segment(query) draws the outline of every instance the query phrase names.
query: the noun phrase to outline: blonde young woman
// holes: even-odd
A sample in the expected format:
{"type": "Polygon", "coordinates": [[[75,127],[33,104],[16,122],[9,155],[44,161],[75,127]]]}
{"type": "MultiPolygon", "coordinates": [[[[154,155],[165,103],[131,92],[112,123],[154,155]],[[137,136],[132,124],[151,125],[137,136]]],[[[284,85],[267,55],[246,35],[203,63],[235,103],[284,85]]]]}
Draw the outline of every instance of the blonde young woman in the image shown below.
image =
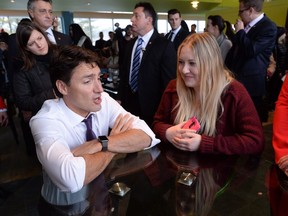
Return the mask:
{"type": "Polygon", "coordinates": [[[159,106],[154,118],[153,129],[157,136],[164,142],[169,142],[177,148],[186,151],[197,151],[205,153],[244,154],[257,154],[263,151],[264,143],[264,139],[262,127],[255,108],[252,101],[243,85],[236,81],[224,67],[219,47],[214,37],[208,33],[194,34],[187,37],[179,47],[178,52],[178,62],[177,79],[170,82],[163,95],[159,106]],[[197,134],[195,130],[181,128],[192,115],[196,117],[200,123],[201,129],[197,134]]]}

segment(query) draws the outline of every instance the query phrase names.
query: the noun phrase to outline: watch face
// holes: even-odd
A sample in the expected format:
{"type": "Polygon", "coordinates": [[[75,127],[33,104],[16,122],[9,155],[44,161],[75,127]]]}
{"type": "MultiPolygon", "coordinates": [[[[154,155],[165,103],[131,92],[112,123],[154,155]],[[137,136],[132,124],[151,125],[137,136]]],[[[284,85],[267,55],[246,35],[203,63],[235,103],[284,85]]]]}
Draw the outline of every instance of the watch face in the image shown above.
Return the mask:
{"type": "Polygon", "coordinates": [[[98,139],[101,140],[107,140],[109,139],[105,136],[99,136],[98,139]]]}

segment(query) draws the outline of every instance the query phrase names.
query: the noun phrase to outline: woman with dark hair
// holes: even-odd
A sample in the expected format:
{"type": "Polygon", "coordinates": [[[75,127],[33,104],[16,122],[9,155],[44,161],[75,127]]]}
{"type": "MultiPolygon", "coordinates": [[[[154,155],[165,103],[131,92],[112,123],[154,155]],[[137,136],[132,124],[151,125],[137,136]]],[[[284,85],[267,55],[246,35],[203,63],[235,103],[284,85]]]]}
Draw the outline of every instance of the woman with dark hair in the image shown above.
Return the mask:
{"type": "Polygon", "coordinates": [[[73,23],[74,24],[70,24],[69,29],[69,34],[72,40],[74,45],[77,45],[84,48],[92,50],[92,51],[95,50],[95,49],[90,38],[88,37],[79,24],[73,23]]]}
{"type": "MultiPolygon", "coordinates": [[[[213,35],[216,39],[221,51],[221,54],[224,61],[226,57],[226,56],[228,52],[232,46],[232,43],[227,37],[224,33],[225,26],[225,22],[223,18],[221,16],[217,15],[210,15],[212,16],[208,16],[207,27],[207,31],[213,35]]],[[[228,24],[226,23],[226,25],[230,25],[228,24]]]]}
{"type": "Polygon", "coordinates": [[[19,48],[20,55],[23,62],[23,65],[21,69],[15,73],[13,86],[16,104],[21,111],[22,117],[22,128],[24,137],[26,144],[28,155],[35,155],[35,147],[32,135],[28,124],[31,117],[37,113],[40,109],[45,100],[55,98],[50,78],[49,70],[49,66],[52,50],[56,47],[51,44],[46,34],[42,30],[41,28],[32,22],[21,22],[18,26],[16,32],[16,37],[19,48]]]}

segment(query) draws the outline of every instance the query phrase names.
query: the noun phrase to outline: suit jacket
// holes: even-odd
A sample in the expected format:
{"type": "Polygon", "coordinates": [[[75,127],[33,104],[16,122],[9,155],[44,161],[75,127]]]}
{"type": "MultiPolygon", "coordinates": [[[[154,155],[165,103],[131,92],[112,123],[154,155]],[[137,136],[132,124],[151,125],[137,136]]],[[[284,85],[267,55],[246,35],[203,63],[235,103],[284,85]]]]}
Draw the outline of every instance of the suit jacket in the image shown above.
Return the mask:
{"type": "MultiPolygon", "coordinates": [[[[155,29],[143,53],[138,76],[138,90],[136,102],[140,104],[140,118],[144,119],[148,125],[152,123],[154,115],[157,109],[164,91],[169,81],[176,77],[176,64],[177,58],[175,50],[172,43],[163,37],[155,29]]],[[[120,72],[119,98],[122,102],[123,107],[129,111],[129,104],[135,102],[132,97],[128,97],[131,95],[131,89],[129,83],[130,68],[131,62],[132,50],[137,38],[135,38],[127,43],[123,59],[123,64],[121,65],[120,72]]]]}
{"type": "MultiPolygon", "coordinates": [[[[190,32],[181,27],[177,34],[176,35],[173,42],[173,43],[177,52],[178,48],[183,41],[190,33],[190,32]]],[[[168,39],[169,36],[171,32],[171,31],[165,35],[165,39],[166,38],[168,39]]]]}
{"type": "Polygon", "coordinates": [[[269,59],[275,44],[277,33],[277,29],[275,24],[265,15],[257,24],[252,27],[246,35],[245,30],[239,30],[235,35],[232,42],[233,43],[232,47],[228,53],[225,61],[226,65],[235,75],[236,79],[243,83],[246,88],[251,96],[262,96],[265,94],[266,88],[265,84],[267,68],[269,63],[269,59]]]}
{"type": "Polygon", "coordinates": [[[57,31],[52,30],[54,36],[56,41],[57,45],[70,45],[72,44],[72,40],[70,36],[67,35],[57,31]]]}

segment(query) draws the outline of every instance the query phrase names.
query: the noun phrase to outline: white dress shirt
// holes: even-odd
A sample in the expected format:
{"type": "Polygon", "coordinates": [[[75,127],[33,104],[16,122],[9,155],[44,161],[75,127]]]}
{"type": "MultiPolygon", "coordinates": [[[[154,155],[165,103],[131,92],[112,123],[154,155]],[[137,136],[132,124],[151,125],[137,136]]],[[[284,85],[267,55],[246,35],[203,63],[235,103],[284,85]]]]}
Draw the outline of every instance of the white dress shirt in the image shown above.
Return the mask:
{"type": "MultiPolygon", "coordinates": [[[[41,193],[44,199],[50,203],[60,205],[67,205],[83,201],[87,196],[87,186],[83,185],[85,177],[85,161],[83,157],[76,157],[72,154],[71,150],[82,144],[86,141],[86,127],[83,121],[83,117],[75,113],[67,107],[63,99],[52,99],[44,102],[41,109],[30,121],[30,125],[36,146],[37,155],[43,167],[43,185],[41,193]]],[[[97,137],[101,135],[108,135],[109,128],[112,128],[118,115],[122,113],[123,115],[127,113],[115,100],[110,97],[107,93],[103,92],[102,97],[101,110],[97,112],[93,113],[92,124],[93,131],[97,137]]],[[[151,137],[151,144],[149,148],[159,143],[161,141],[156,138],[153,132],[144,121],[135,116],[131,127],[142,130],[151,137]]]]}

